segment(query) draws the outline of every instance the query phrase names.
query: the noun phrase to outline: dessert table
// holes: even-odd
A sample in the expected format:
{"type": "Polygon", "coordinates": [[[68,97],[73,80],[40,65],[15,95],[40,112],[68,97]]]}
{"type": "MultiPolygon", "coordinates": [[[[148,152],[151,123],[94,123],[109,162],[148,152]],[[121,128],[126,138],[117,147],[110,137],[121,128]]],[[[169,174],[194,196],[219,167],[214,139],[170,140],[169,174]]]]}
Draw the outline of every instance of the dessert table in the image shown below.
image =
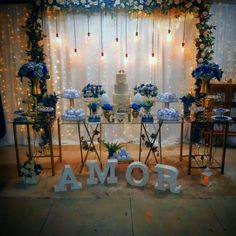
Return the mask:
{"type": "Polygon", "coordinates": [[[80,154],[81,158],[80,163],[80,173],[81,173],[91,150],[95,153],[95,157],[98,161],[102,169],[102,155],[101,157],[102,144],[103,130],[105,129],[109,130],[110,126],[125,125],[139,126],[139,141],[138,156],[138,160],[147,164],[150,159],[152,154],[155,160],[155,163],[162,162],[162,156],[161,129],[163,124],[181,124],[180,141],[180,160],[182,160],[183,138],[183,132],[184,124],[183,126],[184,119],[170,121],[166,121],[159,119],[155,117],[153,122],[141,122],[141,119],[134,118],[133,120],[128,117],[123,119],[113,119],[113,121],[109,122],[101,116],[101,122],[88,122],[88,119],[82,120],[68,120],[62,119],[60,123],[62,125],[77,125],[78,131],[78,139],[80,146],[80,154]],[[142,150],[142,146],[144,143],[148,153],[144,156],[142,150]],[[85,133],[88,137],[88,143],[84,138],[82,134],[82,129],[84,129],[85,133]],[[148,126],[152,131],[150,134],[148,131],[148,126]],[[95,145],[96,139],[98,146],[95,145]],[[157,141],[158,145],[154,146],[157,141]],[[157,160],[159,156],[159,161],[157,160]]]}

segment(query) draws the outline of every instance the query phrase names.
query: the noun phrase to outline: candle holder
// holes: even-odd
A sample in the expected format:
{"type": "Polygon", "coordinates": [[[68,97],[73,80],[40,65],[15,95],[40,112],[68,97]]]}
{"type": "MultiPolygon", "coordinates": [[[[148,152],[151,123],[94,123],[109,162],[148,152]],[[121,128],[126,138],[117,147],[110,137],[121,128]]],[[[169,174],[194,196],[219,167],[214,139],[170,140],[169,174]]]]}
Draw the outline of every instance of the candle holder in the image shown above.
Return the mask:
{"type": "Polygon", "coordinates": [[[207,166],[201,174],[201,184],[204,186],[210,186],[211,184],[210,179],[211,181],[212,171],[209,167],[208,168],[207,166]]]}

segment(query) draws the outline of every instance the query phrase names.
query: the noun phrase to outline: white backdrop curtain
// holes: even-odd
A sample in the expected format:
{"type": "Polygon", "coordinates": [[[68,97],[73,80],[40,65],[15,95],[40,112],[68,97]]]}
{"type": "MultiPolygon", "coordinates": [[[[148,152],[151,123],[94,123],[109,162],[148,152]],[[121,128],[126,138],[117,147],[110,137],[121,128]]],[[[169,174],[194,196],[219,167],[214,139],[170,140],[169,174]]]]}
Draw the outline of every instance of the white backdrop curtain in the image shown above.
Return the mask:
{"type": "MultiPolygon", "coordinates": [[[[190,16],[186,16],[185,43],[186,46],[184,54],[181,50],[183,37],[184,17],[177,19],[173,17],[170,25],[172,40],[167,42],[167,34],[169,23],[168,16],[159,15],[152,17],[138,17],[138,40],[135,36],[137,25],[137,17],[128,16],[124,13],[119,13],[117,18],[110,15],[102,15],[102,21],[99,13],[93,14],[89,16],[89,31],[91,34],[91,41],[87,40],[88,24],[88,16],[84,14],[47,12],[47,18],[46,18],[48,34],[47,41],[49,58],[50,72],[54,81],[54,90],[60,93],[66,88],[75,88],[81,91],[84,86],[88,83],[102,84],[112,101],[113,86],[115,82],[116,74],[120,69],[124,69],[127,75],[129,90],[132,98],[134,86],[139,83],[152,83],[157,85],[159,93],[170,91],[176,93],[177,97],[182,96],[191,86],[191,72],[195,63],[195,53],[194,38],[196,37],[195,20],[190,16]],[[116,20],[118,23],[118,32],[119,44],[117,47],[115,42],[116,34],[116,20]],[[153,46],[156,59],[155,63],[151,64],[150,61],[153,46]],[[102,48],[101,40],[103,44],[104,60],[101,60],[100,56],[102,48]],[[78,58],[73,57],[75,46],[78,51],[78,58]],[[128,64],[124,63],[126,49],[128,54],[128,64]],[[154,20],[154,45],[152,44],[153,22],[154,20]],[[127,23],[127,50],[126,47],[126,21],[127,23]],[[56,28],[59,35],[59,41],[56,37],[56,28]],[[74,23],[76,29],[74,33],[74,23]]],[[[105,139],[109,140],[128,141],[132,140],[138,141],[138,136],[139,128],[132,125],[123,125],[121,126],[114,126],[105,132],[105,139]]],[[[178,127],[172,126],[170,130],[168,126],[163,126],[163,136],[167,143],[172,143],[179,139],[179,132],[175,132],[178,127]]],[[[76,127],[62,126],[63,130],[63,140],[68,143],[77,140],[76,134],[77,130],[76,127]]],[[[59,102],[58,107],[61,112],[68,108],[68,101],[61,99],[59,102]]],[[[157,109],[162,107],[162,104],[157,103],[152,112],[156,113],[157,109]]],[[[182,107],[179,103],[172,106],[181,111],[182,107]]],[[[79,100],[77,106],[81,106],[82,102],[79,100]]]]}
{"type": "MultiPolygon", "coordinates": [[[[152,45],[152,29],[153,21],[152,17],[140,17],[138,26],[139,40],[135,40],[136,18],[129,16],[127,20],[127,47],[129,62],[126,66],[123,62],[125,51],[125,26],[126,16],[123,12],[118,14],[118,28],[119,46],[115,47],[116,30],[115,26],[116,18],[109,15],[103,15],[103,45],[105,57],[104,61],[100,61],[101,43],[101,37],[100,14],[90,14],[90,23],[91,41],[87,41],[87,15],[75,14],[76,34],[76,45],[79,55],[76,61],[73,57],[73,51],[75,46],[72,13],[60,12],[57,18],[57,23],[60,42],[56,42],[56,17],[55,12],[47,11],[45,19],[44,29],[47,36],[44,41],[45,51],[47,55],[46,62],[49,68],[51,79],[49,83],[50,90],[60,94],[64,89],[72,87],[81,90],[88,82],[102,84],[111,98],[115,81],[115,76],[118,70],[124,69],[127,75],[130,93],[137,83],[146,83],[151,82],[157,85],[159,93],[169,91],[174,92],[179,97],[193,89],[194,81],[191,76],[191,72],[195,66],[195,49],[194,40],[196,36],[195,19],[188,15],[186,19],[185,52],[181,52],[181,45],[183,38],[183,18],[177,19],[171,18],[171,28],[172,40],[168,43],[166,39],[169,22],[166,16],[155,16],[155,30],[154,51],[157,58],[156,64],[149,63],[152,45]]],[[[7,125],[7,135],[1,140],[1,144],[13,144],[12,128],[10,122],[13,118],[12,113],[22,105],[21,101],[26,95],[27,80],[22,85],[16,75],[19,68],[26,60],[26,37],[21,27],[25,19],[25,7],[21,5],[0,5],[0,35],[1,39],[0,58],[1,68],[0,72],[1,80],[1,89],[7,125]]],[[[235,25],[232,20],[231,27],[234,27],[230,32],[225,29],[226,24],[234,18],[235,11],[231,10],[235,5],[217,5],[212,7],[213,19],[217,26],[217,35],[224,30],[224,42],[222,43],[220,37],[216,37],[215,60],[224,68],[226,76],[235,76],[235,63],[236,57],[233,48],[235,48],[235,25]],[[232,53],[222,59],[222,54],[229,42],[232,53]]],[[[130,126],[125,126],[105,133],[106,140],[137,140],[137,131],[130,126]]],[[[172,143],[179,139],[179,132],[172,126],[163,126],[163,142],[172,143]]],[[[64,143],[78,143],[77,131],[76,127],[62,127],[64,143]]],[[[58,105],[58,115],[62,114],[64,110],[68,108],[70,102],[60,99],[58,105]]],[[[25,142],[25,130],[21,128],[20,144],[25,142]]],[[[75,106],[83,106],[83,101],[77,100],[75,106]]],[[[181,111],[182,107],[180,103],[172,105],[181,111]]],[[[156,112],[157,108],[161,108],[162,104],[157,103],[153,111],[156,112]]]]}
{"type": "Polygon", "coordinates": [[[212,18],[212,23],[217,26],[217,30],[215,31],[214,60],[217,63],[221,66],[224,72],[224,79],[236,79],[236,26],[235,22],[236,16],[236,4],[221,4],[219,5],[213,5],[211,9],[212,18]]]}

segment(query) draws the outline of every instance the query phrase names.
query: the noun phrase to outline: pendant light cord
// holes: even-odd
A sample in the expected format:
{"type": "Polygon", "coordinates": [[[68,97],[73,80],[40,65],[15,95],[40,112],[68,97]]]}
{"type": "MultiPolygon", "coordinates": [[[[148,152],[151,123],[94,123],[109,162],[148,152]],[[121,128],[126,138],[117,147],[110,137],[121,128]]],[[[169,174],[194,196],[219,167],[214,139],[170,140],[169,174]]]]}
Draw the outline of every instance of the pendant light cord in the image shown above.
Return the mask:
{"type": "Polygon", "coordinates": [[[73,12],[73,23],[74,31],[74,35],[75,49],[76,47],[76,26],[75,19],[75,15],[73,12]]]}

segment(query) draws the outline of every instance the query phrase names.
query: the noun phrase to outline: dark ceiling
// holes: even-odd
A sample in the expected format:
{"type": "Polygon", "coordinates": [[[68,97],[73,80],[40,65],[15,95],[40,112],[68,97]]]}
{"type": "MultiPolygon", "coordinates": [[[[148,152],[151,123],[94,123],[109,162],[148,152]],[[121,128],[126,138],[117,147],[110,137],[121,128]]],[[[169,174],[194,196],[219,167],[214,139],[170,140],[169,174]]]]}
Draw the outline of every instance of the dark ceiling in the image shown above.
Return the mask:
{"type": "MultiPolygon", "coordinates": [[[[27,3],[31,3],[35,0],[0,0],[0,4],[8,4],[13,3],[15,4],[18,3],[16,4],[25,3],[23,4],[27,3]]],[[[236,0],[213,0],[214,2],[219,3],[219,2],[224,3],[236,4],[236,0]]]]}

